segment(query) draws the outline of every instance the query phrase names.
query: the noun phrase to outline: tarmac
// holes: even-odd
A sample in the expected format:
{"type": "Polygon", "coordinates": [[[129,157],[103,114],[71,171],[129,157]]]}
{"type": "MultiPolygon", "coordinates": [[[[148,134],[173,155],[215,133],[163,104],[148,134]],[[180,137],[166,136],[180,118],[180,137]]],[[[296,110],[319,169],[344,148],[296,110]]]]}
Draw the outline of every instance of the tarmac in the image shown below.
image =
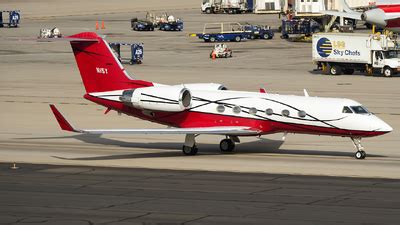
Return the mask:
{"type": "Polygon", "coordinates": [[[398,224],[400,209],[400,180],[309,176],[268,174],[189,171],[159,170],[143,169],[40,165],[18,164],[19,169],[9,169],[6,164],[0,164],[0,212],[0,224],[33,224],[37,225],[56,224],[108,224],[112,225],[135,224],[283,224],[309,225],[314,224],[398,224]]]}
{"type": "MultiPolygon", "coordinates": [[[[189,34],[202,32],[204,23],[224,21],[245,22],[264,24],[277,28],[281,22],[277,15],[205,15],[200,13],[200,2],[196,0],[146,1],[57,1],[44,0],[39,3],[9,0],[0,1],[0,9],[22,9],[21,27],[14,29],[0,28],[0,165],[23,164],[27,172],[16,176],[23,180],[14,183],[10,180],[12,171],[0,171],[2,176],[0,191],[7,199],[7,203],[1,199],[0,207],[13,209],[12,199],[22,199],[17,208],[20,214],[9,211],[10,220],[0,219],[0,223],[7,221],[15,222],[25,213],[32,212],[63,214],[65,207],[56,212],[40,211],[53,203],[61,204],[64,200],[66,209],[73,204],[71,199],[80,199],[80,195],[69,195],[68,181],[60,179],[53,183],[53,176],[44,176],[46,170],[61,168],[52,175],[72,171],[84,172],[85,178],[72,177],[71,186],[78,187],[88,181],[105,180],[85,171],[92,170],[111,171],[117,179],[129,181],[136,179],[133,174],[155,171],[163,176],[170,173],[189,174],[193,172],[215,176],[226,172],[235,177],[233,183],[221,181],[227,189],[239,185],[232,193],[237,193],[255,176],[291,177],[311,183],[301,181],[302,188],[312,190],[315,185],[311,181],[317,176],[327,182],[338,182],[338,190],[350,188],[354,193],[359,188],[362,193],[360,199],[349,209],[324,196],[323,200],[336,205],[332,208],[309,204],[313,201],[291,201],[291,215],[306,220],[305,212],[315,214],[313,221],[336,221],[347,215],[360,221],[373,215],[390,223],[395,216],[396,204],[390,209],[387,202],[399,196],[393,189],[368,197],[368,192],[362,192],[366,188],[375,188],[376,179],[400,179],[400,134],[400,102],[399,77],[365,76],[361,74],[334,76],[322,75],[316,71],[311,59],[311,43],[295,43],[280,39],[277,31],[273,40],[244,41],[239,43],[227,43],[233,51],[233,58],[212,60],[208,57],[214,45],[189,36],[189,34]],[[107,41],[138,42],[144,44],[144,62],[140,65],[124,65],[131,77],[166,84],[197,83],[221,83],[233,90],[256,91],[262,86],[270,93],[303,95],[303,88],[312,96],[349,98],[360,102],[395,129],[387,135],[362,140],[368,156],[365,160],[354,160],[355,150],[349,138],[289,134],[283,142],[281,134],[243,138],[233,154],[220,154],[219,143],[223,137],[202,135],[197,138],[199,154],[193,157],[183,156],[181,150],[184,139],[182,135],[138,136],[108,135],[78,135],[61,131],[48,105],[54,103],[74,126],[80,128],[159,128],[163,126],[112,112],[104,115],[105,109],[82,98],[84,90],[74,58],[69,44],[63,41],[47,42],[37,42],[40,28],[58,27],[65,36],[86,31],[93,31],[105,36],[107,41]],[[184,19],[184,32],[135,32],[130,29],[130,18],[135,17],[143,18],[148,10],[159,12],[166,11],[184,19]],[[95,21],[104,21],[106,29],[95,31],[95,21]],[[346,183],[368,182],[368,186],[359,185],[348,187],[346,183]],[[61,197],[56,193],[59,187],[68,189],[61,197]],[[33,194],[37,191],[45,192],[43,200],[33,194]],[[35,198],[30,206],[24,196],[35,198]],[[19,189],[18,193],[9,193],[13,187],[19,189]],[[36,204],[42,208],[31,208],[36,204]],[[48,163],[55,166],[41,166],[48,163]]],[[[241,205],[223,202],[221,206],[213,208],[211,200],[204,205],[193,203],[192,210],[189,201],[183,203],[177,200],[179,207],[173,209],[193,212],[199,210],[203,216],[211,215],[210,211],[226,210],[239,217],[250,214],[251,210],[273,207],[270,202],[249,204],[245,214],[238,213],[241,205]]],[[[112,205],[95,195],[87,198],[92,202],[82,203],[87,210],[112,205]]],[[[119,183],[110,182],[100,191],[116,190],[132,183],[119,183]]],[[[268,217],[274,224],[295,222],[273,214],[277,217],[268,217]]],[[[115,204],[122,204],[136,201],[134,195],[133,199],[125,201],[126,196],[116,197],[115,204]]],[[[158,205],[151,201],[146,207],[165,207],[164,212],[168,210],[168,201],[161,204],[161,199],[158,205]]],[[[210,178],[206,178],[204,187],[214,190],[220,188],[214,182],[208,183],[210,178]]],[[[196,220],[201,217],[188,215],[177,222],[196,220]]],[[[122,219],[131,213],[129,204],[120,214],[122,219]]],[[[229,221],[226,216],[209,222],[220,223],[229,221]]],[[[107,217],[103,212],[85,211],[94,215],[107,217]]],[[[139,216],[152,211],[144,209],[131,217],[139,216]]],[[[71,213],[81,214],[79,207],[71,207],[71,213]]],[[[323,185],[316,190],[330,189],[330,185],[323,185]]],[[[165,187],[165,181],[152,183],[165,187]]],[[[212,194],[210,199],[218,198],[218,194],[212,194]]],[[[314,199],[312,194],[304,199],[314,199]]],[[[171,199],[176,200],[176,191],[171,199]]],[[[179,189],[183,193],[186,186],[179,189]]],[[[115,198],[106,192],[110,199],[115,198]]],[[[193,176],[191,182],[197,182],[193,176]]],[[[207,217],[202,222],[207,223],[207,217]]]]}

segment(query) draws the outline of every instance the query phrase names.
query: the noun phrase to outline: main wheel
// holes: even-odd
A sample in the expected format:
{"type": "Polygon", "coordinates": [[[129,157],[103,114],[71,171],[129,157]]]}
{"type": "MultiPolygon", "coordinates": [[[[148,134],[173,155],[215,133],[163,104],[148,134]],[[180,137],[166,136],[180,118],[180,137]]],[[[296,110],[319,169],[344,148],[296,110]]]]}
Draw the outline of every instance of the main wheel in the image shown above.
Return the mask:
{"type": "Polygon", "coordinates": [[[182,148],[182,151],[184,155],[196,155],[198,151],[198,149],[195,144],[193,147],[185,146],[185,144],[182,148]]]}
{"type": "Polygon", "coordinates": [[[383,75],[386,77],[391,77],[393,74],[393,69],[389,67],[385,67],[383,70],[383,75]]]}
{"type": "Polygon", "coordinates": [[[341,67],[336,65],[332,65],[330,69],[330,74],[333,75],[339,75],[343,72],[342,71],[341,67]]]}
{"type": "Polygon", "coordinates": [[[240,36],[236,36],[235,39],[236,42],[240,42],[241,41],[241,37],[240,36]]]}
{"type": "Polygon", "coordinates": [[[220,146],[220,150],[223,152],[232,152],[235,148],[235,143],[230,139],[223,139],[222,141],[221,139],[220,146]]]}
{"type": "Polygon", "coordinates": [[[355,154],[355,158],[358,159],[364,159],[366,157],[366,153],[363,151],[357,151],[355,154]]]}

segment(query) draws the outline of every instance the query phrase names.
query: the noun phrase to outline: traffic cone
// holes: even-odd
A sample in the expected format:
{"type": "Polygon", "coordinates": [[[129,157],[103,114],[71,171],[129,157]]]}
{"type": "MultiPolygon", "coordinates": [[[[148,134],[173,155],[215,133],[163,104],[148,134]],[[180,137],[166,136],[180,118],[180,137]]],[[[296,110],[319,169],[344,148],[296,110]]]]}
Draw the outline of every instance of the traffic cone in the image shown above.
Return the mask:
{"type": "Polygon", "coordinates": [[[212,60],[215,60],[216,58],[216,54],[213,50],[212,56],[212,60]]]}
{"type": "Polygon", "coordinates": [[[99,24],[97,20],[96,23],[96,30],[99,30],[99,24]]]}
{"type": "Polygon", "coordinates": [[[103,20],[102,22],[101,29],[105,29],[105,24],[103,20]]]}

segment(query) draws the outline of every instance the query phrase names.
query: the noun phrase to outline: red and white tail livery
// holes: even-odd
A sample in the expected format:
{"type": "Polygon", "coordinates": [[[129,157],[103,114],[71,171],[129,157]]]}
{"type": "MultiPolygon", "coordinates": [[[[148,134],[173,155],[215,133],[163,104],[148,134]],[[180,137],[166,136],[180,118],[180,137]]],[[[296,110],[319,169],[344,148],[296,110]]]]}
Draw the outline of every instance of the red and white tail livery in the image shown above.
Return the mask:
{"type": "Polygon", "coordinates": [[[200,134],[223,135],[228,138],[221,140],[220,147],[221,151],[226,152],[233,151],[240,136],[257,136],[280,132],[285,133],[299,133],[321,135],[332,135],[352,138],[357,151],[355,155],[359,160],[366,156],[361,145],[361,138],[381,135],[393,131],[390,126],[370,112],[358,102],[349,99],[335,98],[309,97],[306,91],[304,96],[270,94],[264,90],[260,92],[247,92],[227,90],[223,85],[211,83],[164,85],[130,78],[122,66],[113,54],[105,40],[93,33],[81,33],[66,38],[71,44],[81,75],[86,91],[85,98],[112,110],[132,116],[166,125],[173,128],[157,129],[103,129],[99,130],[74,128],[55,107],[51,105],[52,110],[62,129],[73,132],[101,134],[105,133],[136,134],[185,134],[186,138],[183,147],[183,153],[187,155],[195,155],[198,150],[196,146],[195,137],[200,134]]]}

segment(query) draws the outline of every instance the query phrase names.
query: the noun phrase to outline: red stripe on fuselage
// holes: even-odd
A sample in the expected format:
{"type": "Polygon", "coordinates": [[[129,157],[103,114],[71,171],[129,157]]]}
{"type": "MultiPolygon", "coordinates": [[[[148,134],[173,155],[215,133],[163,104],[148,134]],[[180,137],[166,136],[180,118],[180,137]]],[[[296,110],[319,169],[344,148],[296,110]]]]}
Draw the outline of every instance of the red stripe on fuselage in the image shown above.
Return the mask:
{"type": "Polygon", "coordinates": [[[392,20],[387,20],[386,28],[395,28],[400,27],[400,19],[396,19],[392,20]]]}
{"type": "Polygon", "coordinates": [[[378,8],[382,9],[385,13],[400,13],[400,4],[395,4],[391,5],[377,5],[377,9],[378,8]]]}
{"type": "Polygon", "coordinates": [[[209,113],[189,111],[177,112],[155,112],[154,117],[148,115],[144,115],[141,110],[122,104],[124,103],[99,98],[86,94],[84,97],[89,100],[109,108],[113,109],[131,116],[137,117],[146,120],[170,126],[183,128],[200,127],[227,126],[243,126],[250,127],[261,132],[260,134],[268,134],[280,132],[311,134],[322,135],[345,136],[370,137],[382,135],[388,132],[370,131],[364,131],[350,130],[328,127],[324,127],[300,124],[289,123],[267,120],[256,119],[232,116],[209,113]]]}

